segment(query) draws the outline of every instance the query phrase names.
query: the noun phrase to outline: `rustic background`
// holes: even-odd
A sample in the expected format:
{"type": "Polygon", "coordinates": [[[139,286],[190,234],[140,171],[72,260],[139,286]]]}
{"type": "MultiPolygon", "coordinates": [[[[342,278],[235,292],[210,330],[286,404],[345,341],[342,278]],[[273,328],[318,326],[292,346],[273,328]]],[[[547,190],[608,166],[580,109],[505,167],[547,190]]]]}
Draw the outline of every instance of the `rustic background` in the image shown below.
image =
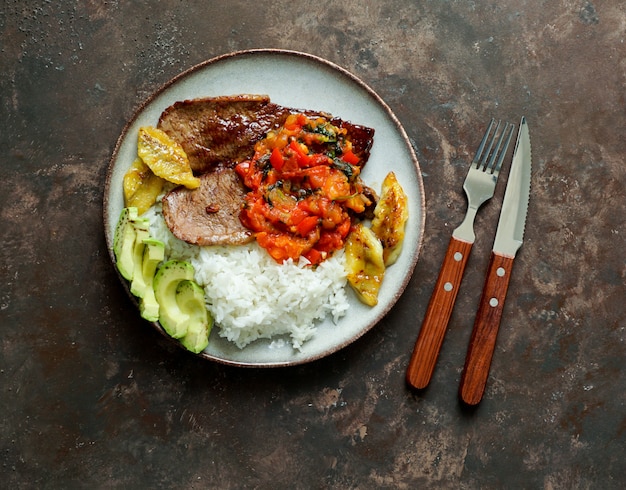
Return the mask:
{"type": "Polygon", "coordinates": [[[624,301],[626,7],[621,0],[498,1],[283,1],[27,1],[5,1],[0,8],[0,272],[3,285],[0,294],[0,479],[6,488],[472,488],[617,489],[626,481],[626,319],[624,301]],[[417,267],[403,298],[376,328],[345,350],[310,365],[276,370],[237,369],[194,358],[167,341],[139,318],[109,262],[102,225],[103,187],[109,159],[122,127],[146,98],[177,73],[214,56],[249,48],[281,48],[304,51],[333,61],[360,77],[390,105],[410,135],[423,173],[427,204],[425,238],[417,267]],[[505,185],[477,217],[478,237],[433,381],[424,393],[408,390],[403,375],[452,229],[461,221],[466,205],[461,185],[475,147],[490,116],[516,121],[523,114],[529,120],[534,160],[526,239],[517,259],[485,399],[476,410],[467,411],[458,404],[456,391],[505,185]]]}

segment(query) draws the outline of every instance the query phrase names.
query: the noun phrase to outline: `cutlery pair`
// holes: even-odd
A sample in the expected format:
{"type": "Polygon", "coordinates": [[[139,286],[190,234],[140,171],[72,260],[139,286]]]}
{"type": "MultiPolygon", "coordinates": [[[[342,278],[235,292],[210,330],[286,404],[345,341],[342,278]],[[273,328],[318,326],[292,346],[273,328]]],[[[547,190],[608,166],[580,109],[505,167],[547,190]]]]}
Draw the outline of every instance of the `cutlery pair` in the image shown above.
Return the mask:
{"type": "MultiPolygon", "coordinates": [[[[498,177],[514,130],[514,125],[497,123],[492,118],[472,162],[463,186],[468,200],[468,208],[463,222],[452,234],[407,370],[407,382],[415,388],[422,389],[428,385],[433,373],[475,237],[473,228],[474,220],[479,207],[493,196],[498,177]]],[[[483,290],[470,340],[460,384],[459,395],[462,401],[469,405],[477,405],[482,398],[487,380],[515,255],[522,243],[530,189],[531,157],[529,133],[526,119],[522,116],[507,185],[483,290]]]]}

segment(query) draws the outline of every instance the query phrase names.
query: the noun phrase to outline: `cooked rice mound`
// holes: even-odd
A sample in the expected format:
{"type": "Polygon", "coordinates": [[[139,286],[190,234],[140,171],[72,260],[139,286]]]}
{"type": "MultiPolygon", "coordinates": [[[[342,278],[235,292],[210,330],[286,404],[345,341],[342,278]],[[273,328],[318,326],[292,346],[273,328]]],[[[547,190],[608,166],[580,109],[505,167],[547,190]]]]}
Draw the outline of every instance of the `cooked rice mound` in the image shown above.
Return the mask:
{"type": "Polygon", "coordinates": [[[242,348],[260,338],[277,340],[278,346],[286,337],[295,349],[300,349],[304,343],[314,335],[318,323],[329,315],[335,322],[346,313],[349,306],[345,290],[346,281],[345,262],[343,251],[338,252],[315,268],[307,267],[303,258],[298,264],[290,260],[278,265],[268,253],[254,242],[248,245],[234,246],[201,247],[187,244],[173,236],[164,221],[161,211],[161,206],[159,202],[144,215],[150,219],[151,236],[164,242],[166,247],[166,259],[189,260],[195,268],[195,281],[204,288],[207,307],[214,319],[220,335],[242,348]]]}

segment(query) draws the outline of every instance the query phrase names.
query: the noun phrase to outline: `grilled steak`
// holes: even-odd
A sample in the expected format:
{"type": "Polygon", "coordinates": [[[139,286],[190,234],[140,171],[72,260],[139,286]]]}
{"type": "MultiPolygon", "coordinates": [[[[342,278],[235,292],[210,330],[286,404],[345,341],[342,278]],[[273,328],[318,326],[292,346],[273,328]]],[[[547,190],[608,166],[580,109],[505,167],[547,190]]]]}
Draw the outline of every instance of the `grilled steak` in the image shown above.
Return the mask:
{"type": "Polygon", "coordinates": [[[240,95],[179,101],[167,108],[161,115],[158,126],[183,147],[189,159],[192,170],[198,175],[220,165],[241,161],[252,156],[255,142],[261,139],[270,129],[280,127],[290,113],[289,109],[271,103],[268,96],[258,95],[240,95]]]}
{"type": "MultiPolygon", "coordinates": [[[[180,101],[167,108],[160,116],[158,127],[181,145],[189,158],[191,167],[195,174],[201,174],[219,166],[230,166],[253,156],[255,143],[266,135],[269,130],[279,128],[290,113],[304,113],[310,117],[316,115],[331,116],[324,113],[287,108],[270,102],[269,97],[264,95],[238,95],[180,101]]],[[[335,118],[330,121],[338,127],[346,128],[353,144],[353,152],[366,164],[373,141],[374,129],[358,125],[335,118]]]]}
{"type": "Polygon", "coordinates": [[[168,227],[177,238],[189,243],[203,246],[208,245],[233,245],[242,244],[252,241],[254,237],[250,231],[241,224],[239,216],[246,191],[239,177],[233,169],[222,168],[212,172],[208,172],[200,176],[201,184],[199,188],[190,190],[182,186],[176,188],[169,192],[162,200],[163,208],[163,216],[168,227]]]}

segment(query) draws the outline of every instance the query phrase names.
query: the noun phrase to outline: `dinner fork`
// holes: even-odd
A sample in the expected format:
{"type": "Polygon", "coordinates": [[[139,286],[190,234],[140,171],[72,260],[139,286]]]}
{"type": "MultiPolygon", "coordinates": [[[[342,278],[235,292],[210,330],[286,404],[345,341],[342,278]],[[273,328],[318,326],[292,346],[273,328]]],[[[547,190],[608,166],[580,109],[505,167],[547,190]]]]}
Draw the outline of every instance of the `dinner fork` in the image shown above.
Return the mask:
{"type": "Polygon", "coordinates": [[[443,341],[469,256],[475,237],[473,226],[475,217],[479,207],[493,196],[498,177],[513,133],[514,125],[505,122],[503,127],[500,121],[496,124],[492,118],[473,159],[463,185],[464,190],[467,197],[468,205],[464,220],[454,231],[450,241],[410,360],[406,375],[407,382],[415,388],[422,389],[429,385],[443,341]]]}

